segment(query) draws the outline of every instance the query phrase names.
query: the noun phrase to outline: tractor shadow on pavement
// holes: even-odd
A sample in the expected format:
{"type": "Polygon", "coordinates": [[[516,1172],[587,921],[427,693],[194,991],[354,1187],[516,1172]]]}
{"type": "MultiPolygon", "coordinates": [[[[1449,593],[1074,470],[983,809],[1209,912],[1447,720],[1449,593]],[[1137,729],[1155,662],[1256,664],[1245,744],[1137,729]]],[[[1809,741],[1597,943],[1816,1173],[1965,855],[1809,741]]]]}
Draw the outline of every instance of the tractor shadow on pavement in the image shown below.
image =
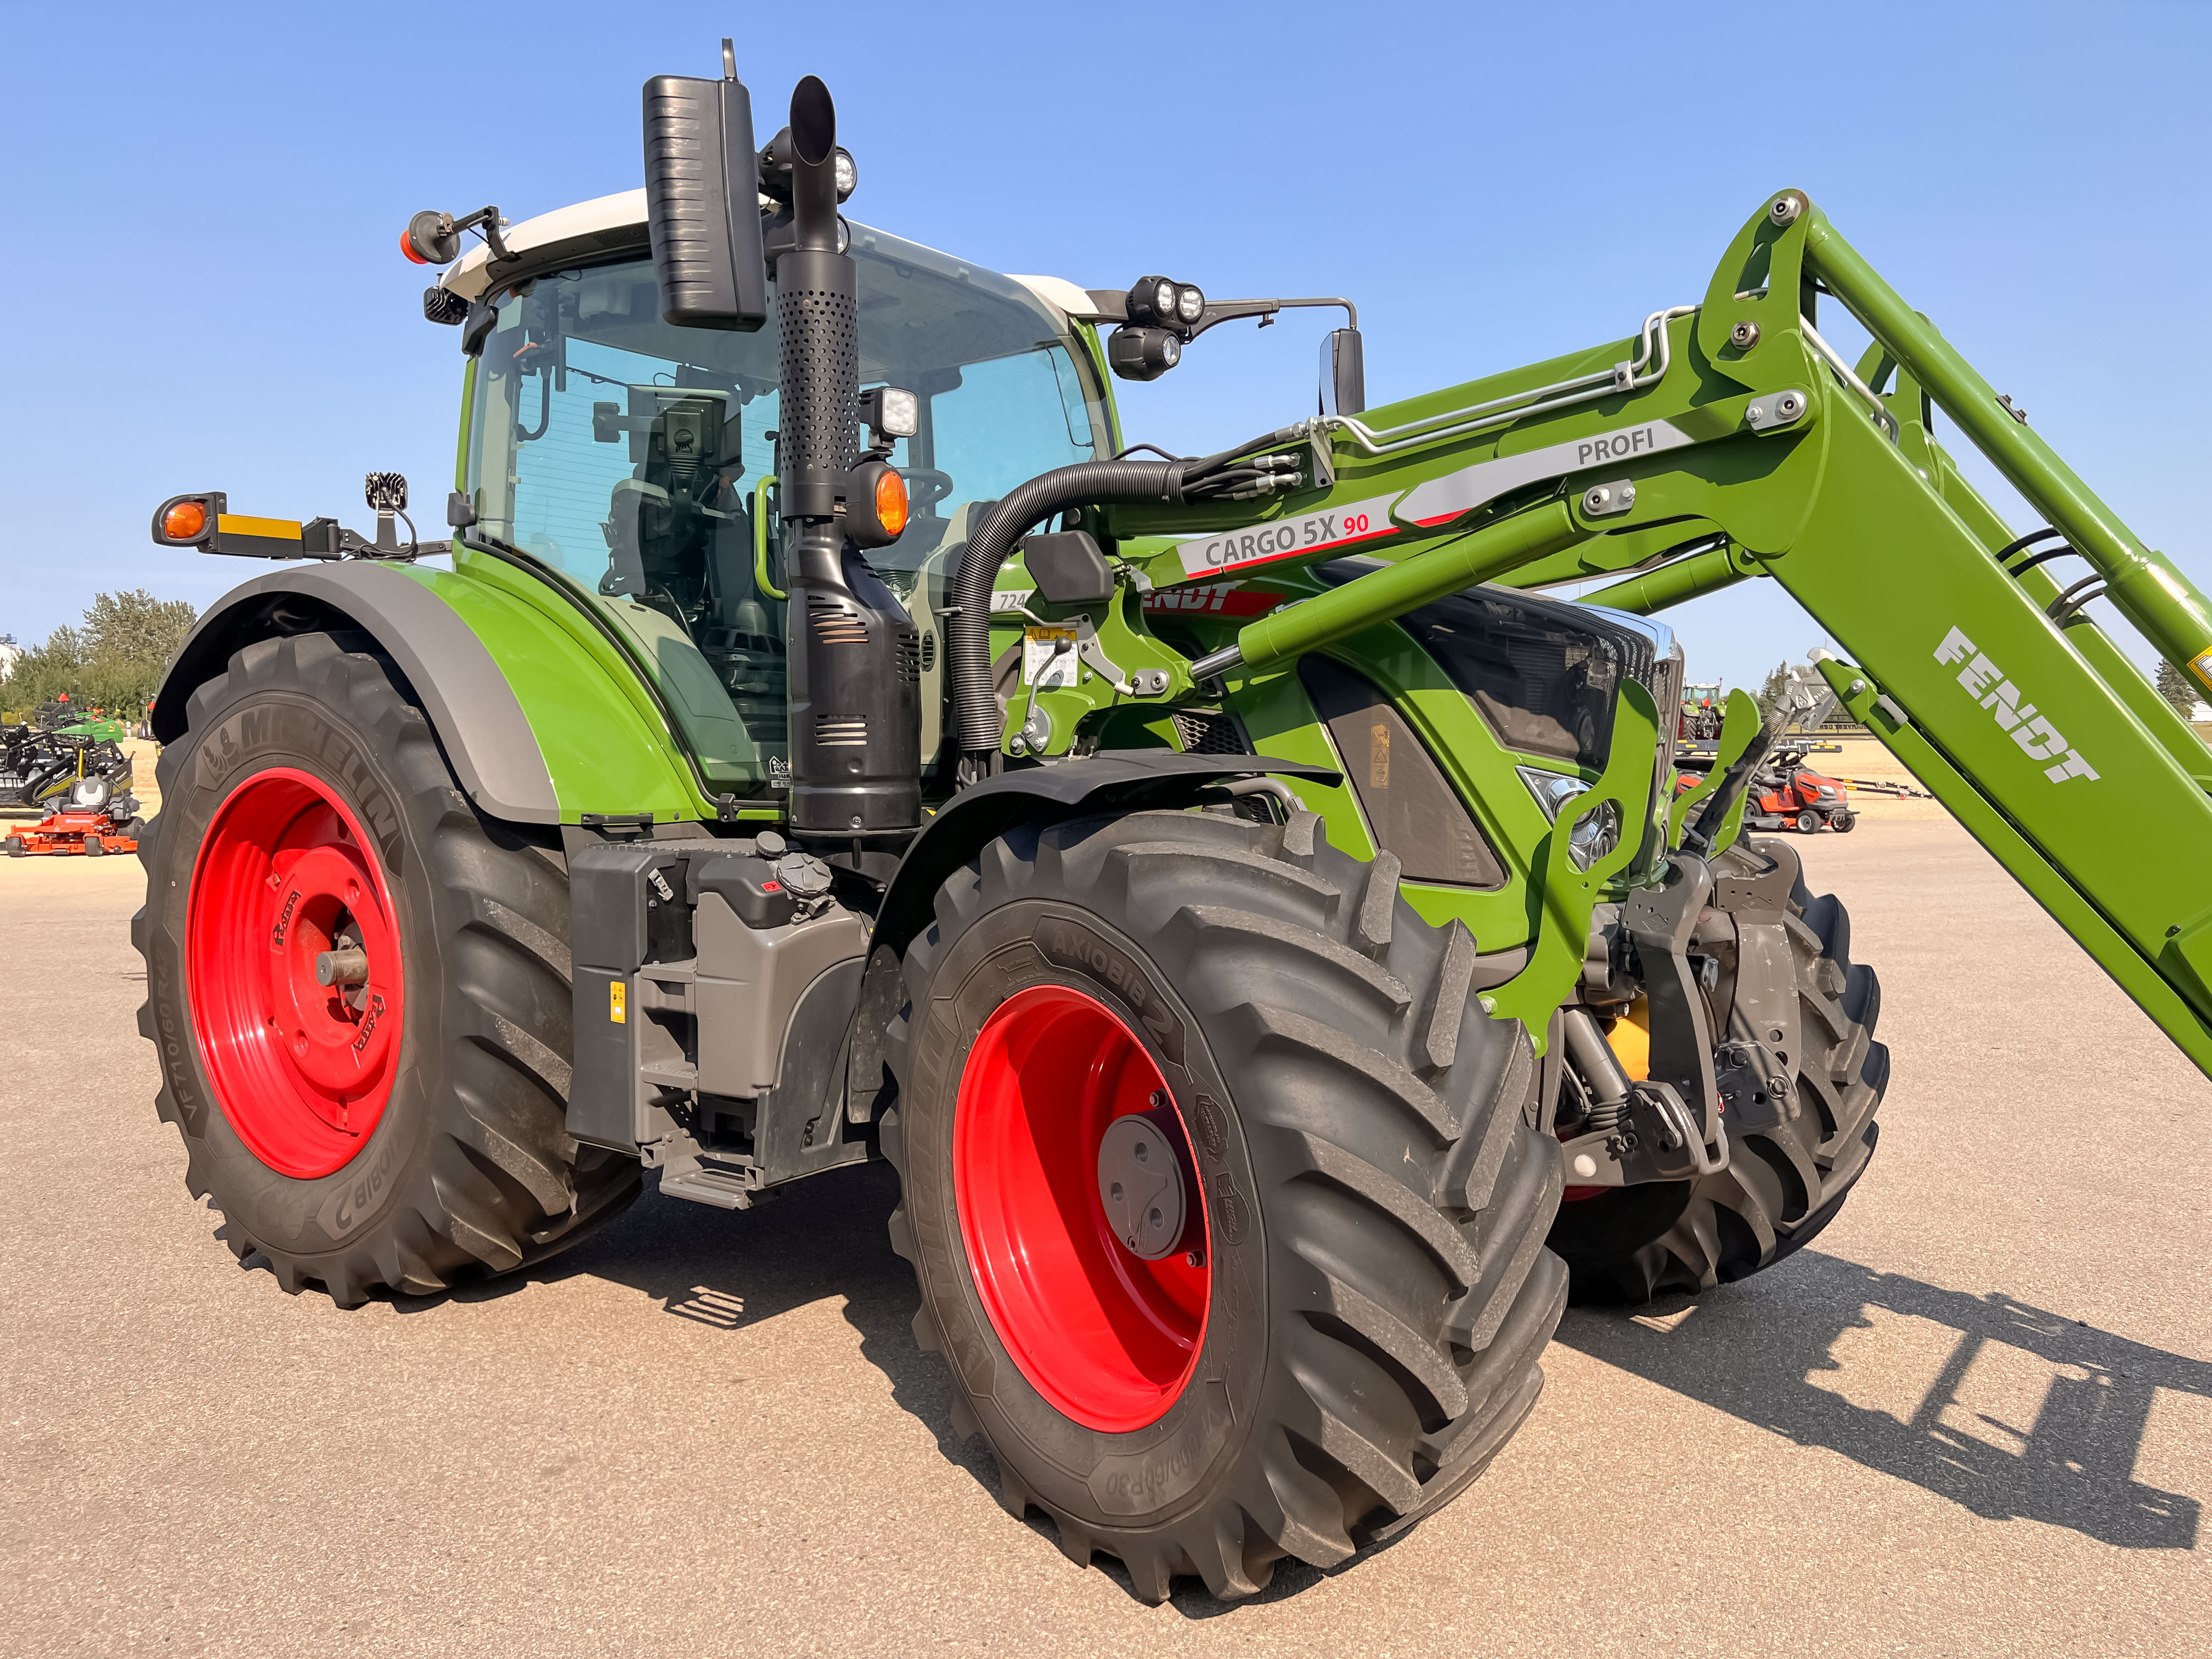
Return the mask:
{"type": "Polygon", "coordinates": [[[750,1210],[733,1212],[659,1197],[649,1175],[645,1193],[630,1209],[577,1246],[528,1273],[454,1291],[456,1301],[488,1299],[583,1273],[631,1287],[658,1301],[670,1316],[715,1329],[738,1331],[809,1305],[842,1297],[845,1318],[860,1334],[862,1355],[890,1378],[895,1400],[929,1429],[947,1460],[966,1470],[996,1500],[996,1464],[980,1439],[963,1442],[952,1429],[950,1378],[938,1356],[921,1351],[911,1328],[918,1304],[912,1269],[891,1249],[886,1224],[898,1198],[897,1176],[887,1164],[872,1163],[828,1172],[793,1184],[750,1210]]]}
{"type": "MultiPolygon", "coordinates": [[[[526,1273],[459,1289],[435,1298],[393,1297],[401,1312],[428,1310],[444,1301],[483,1302],[581,1273],[626,1285],[657,1300],[669,1315],[711,1328],[735,1331],[832,1297],[843,1298],[843,1315],[861,1337],[861,1354],[890,1380],[895,1401],[928,1429],[945,1458],[973,1479],[997,1510],[1000,1482],[995,1460],[980,1437],[963,1441],[951,1425],[951,1377],[941,1358],[918,1347],[911,1325],[919,1304],[912,1269],[890,1248],[886,1223],[899,1198],[896,1175],[887,1164],[872,1162],[795,1182],[753,1210],[733,1213],[659,1197],[651,1182],[635,1206],[568,1252],[526,1273]]],[[[1279,1562],[1272,1583],[1258,1595],[1236,1603],[1216,1600],[1196,1578],[1178,1578],[1169,1604],[1188,1618],[1204,1619],[1292,1595],[1390,1548],[1395,1539],[1364,1549],[1340,1567],[1322,1571],[1291,1559],[1279,1562]]],[[[1092,1565],[1134,1600],[1134,1587],[1121,1563],[1102,1553],[1092,1565]]],[[[1024,1523],[1046,1545],[1057,1549],[1055,1527],[1041,1511],[1031,1510],[1024,1523]]]]}
{"type": "Polygon", "coordinates": [[[1805,1445],[1826,1448],[1994,1519],[2036,1519],[2124,1549],[2191,1549],[2198,1537],[2200,1501],[2139,1482],[2134,1474],[2158,1390],[2212,1398],[2212,1364],[2150,1347],[2000,1294],[1954,1291],[1807,1249],[1770,1276],[1692,1297],[1670,1297],[1638,1312],[1602,1309],[1570,1311],[1557,1340],[1576,1350],[1805,1445]]]}

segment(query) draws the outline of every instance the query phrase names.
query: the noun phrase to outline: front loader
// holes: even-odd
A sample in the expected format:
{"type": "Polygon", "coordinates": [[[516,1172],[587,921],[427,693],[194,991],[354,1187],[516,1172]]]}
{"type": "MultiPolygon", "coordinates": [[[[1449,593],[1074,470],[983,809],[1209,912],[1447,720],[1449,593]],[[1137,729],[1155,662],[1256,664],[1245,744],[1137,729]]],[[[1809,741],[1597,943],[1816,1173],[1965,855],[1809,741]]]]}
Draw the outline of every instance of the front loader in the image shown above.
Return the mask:
{"type": "Polygon", "coordinates": [[[1737,693],[1703,781],[1676,789],[1682,656],[1650,611],[1752,574],[1782,580],[1858,660],[1823,667],[1838,691],[2202,1065],[2212,1066],[2212,880],[2194,863],[2116,862],[2096,828],[2124,812],[2166,845],[2203,846],[2212,763],[2048,570],[2057,535],[2162,650],[2212,687],[2204,600],[2123,528],[1793,191],[1761,207],[1698,305],[1657,309],[1626,343],[1369,411],[1347,301],[1214,299],[1156,276],[1121,290],[1005,276],[842,217],[859,173],[811,77],[763,147],[727,46],[721,80],[659,76],[644,88],[645,188],[510,225],[496,210],[416,216],[402,251],[442,270],[423,311],[458,331],[466,368],[447,569],[422,561],[400,479],[370,475],[378,532],[236,514],[216,491],[161,502],[157,542],[284,562],[210,608],[155,702],[164,811],[146,833],[145,1011],[193,1191],[223,1209],[233,1248],[347,1305],[532,1266],[620,1211],[653,1169],[663,1196],[743,1210],[804,1176],[882,1156],[902,1184],[890,1237],[917,1274],[916,1336],[952,1369],[957,1426],[989,1439],[1010,1510],[1044,1510],[1072,1559],[1114,1554],[1151,1600],[1182,1574],[1248,1595],[1287,1557],[1330,1565],[1463,1490],[1534,1406],[1540,1353],[1568,1297],[1632,1301],[1759,1272],[1825,1227],[1869,1161],[1887,1072],[1874,974],[1852,962],[1842,905],[1807,891],[1788,844],[1742,837],[1749,789],[1775,735],[1737,693]],[[1110,386],[1166,373],[1208,328],[1308,304],[1347,307],[1326,348],[1321,413],[1204,458],[1124,443],[1110,386]],[[1929,432],[1939,403],[2052,520],[2019,538],[1966,489],[1929,432]],[[1878,342],[1855,368],[1814,331],[1814,306],[1834,295],[1878,342]],[[1615,576],[1597,605],[1524,591],[1615,576]]]}

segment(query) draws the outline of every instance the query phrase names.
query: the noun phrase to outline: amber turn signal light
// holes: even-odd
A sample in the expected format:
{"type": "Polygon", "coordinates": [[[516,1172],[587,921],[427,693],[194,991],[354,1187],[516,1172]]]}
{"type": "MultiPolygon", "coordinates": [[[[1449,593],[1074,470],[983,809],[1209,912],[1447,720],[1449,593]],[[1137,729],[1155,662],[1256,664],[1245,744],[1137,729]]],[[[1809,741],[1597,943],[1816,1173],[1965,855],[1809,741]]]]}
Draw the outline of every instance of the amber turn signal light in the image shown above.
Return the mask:
{"type": "Polygon", "coordinates": [[[177,501],[168,507],[162,516],[162,531],[167,537],[179,542],[197,540],[207,528],[208,514],[206,504],[198,499],[177,501]]]}
{"type": "Polygon", "coordinates": [[[886,466],[874,482],[875,512],[878,521],[893,539],[902,534],[909,517],[909,497],[902,476],[898,471],[886,466]]]}
{"type": "Polygon", "coordinates": [[[899,472],[878,456],[870,456],[842,478],[838,494],[843,504],[843,532],[858,546],[864,549],[884,548],[898,539],[906,528],[911,514],[908,489],[899,472]]]}

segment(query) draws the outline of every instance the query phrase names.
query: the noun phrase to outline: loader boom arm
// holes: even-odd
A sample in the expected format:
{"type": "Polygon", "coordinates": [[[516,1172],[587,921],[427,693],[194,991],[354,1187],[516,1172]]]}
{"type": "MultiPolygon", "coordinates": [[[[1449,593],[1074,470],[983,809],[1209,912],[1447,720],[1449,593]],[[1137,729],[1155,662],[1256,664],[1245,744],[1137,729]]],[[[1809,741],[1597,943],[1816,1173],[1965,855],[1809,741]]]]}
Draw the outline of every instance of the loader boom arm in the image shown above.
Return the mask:
{"type": "Polygon", "coordinates": [[[1354,551],[1383,554],[1385,568],[1255,621],[1193,665],[1194,677],[1284,661],[1468,581],[1534,586],[1631,572],[1591,599],[1646,613],[1757,574],[1774,577],[1853,659],[1822,665],[1832,689],[2201,1066],[2212,1067],[2212,753],[2079,606],[2101,595],[2212,697],[2212,604],[2168,561],[2148,548],[1986,381],[1853,250],[1800,191],[1769,201],[1732,243],[1701,306],[1654,313],[1640,341],[1438,393],[1353,421],[1329,416],[1293,429],[1328,441],[1327,495],[1285,501],[1260,522],[1231,526],[1146,508],[1115,515],[1116,530],[1171,538],[1127,545],[1157,586],[1257,574],[1354,551]],[[1929,430],[1940,409],[2041,514],[2049,533],[2027,545],[1965,482],[1929,430]],[[1843,304],[1875,341],[1858,365],[1845,362],[1817,331],[1820,299],[1843,304]],[[2060,538],[2094,574],[2061,584],[2049,559],[2022,568],[2060,538]]]}

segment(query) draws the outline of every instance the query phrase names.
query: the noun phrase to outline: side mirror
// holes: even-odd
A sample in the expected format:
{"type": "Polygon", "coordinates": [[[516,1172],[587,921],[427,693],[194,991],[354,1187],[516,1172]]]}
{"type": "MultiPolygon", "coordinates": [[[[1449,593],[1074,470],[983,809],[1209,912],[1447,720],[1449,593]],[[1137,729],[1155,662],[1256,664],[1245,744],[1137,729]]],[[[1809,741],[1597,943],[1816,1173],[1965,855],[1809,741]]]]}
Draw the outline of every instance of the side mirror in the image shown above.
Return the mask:
{"type": "Polygon", "coordinates": [[[720,82],[662,75],[647,81],[643,89],[643,140],[649,240],[665,320],[672,325],[756,331],[768,316],[767,276],[758,208],[758,167],[748,89],[736,76],[732,44],[723,40],[724,76],[720,82]]]}
{"type": "Polygon", "coordinates": [[[1364,412],[1365,405],[1362,338],[1357,328],[1348,327],[1331,331],[1322,341],[1320,380],[1320,412],[1324,415],[1351,416],[1364,412]]]}

